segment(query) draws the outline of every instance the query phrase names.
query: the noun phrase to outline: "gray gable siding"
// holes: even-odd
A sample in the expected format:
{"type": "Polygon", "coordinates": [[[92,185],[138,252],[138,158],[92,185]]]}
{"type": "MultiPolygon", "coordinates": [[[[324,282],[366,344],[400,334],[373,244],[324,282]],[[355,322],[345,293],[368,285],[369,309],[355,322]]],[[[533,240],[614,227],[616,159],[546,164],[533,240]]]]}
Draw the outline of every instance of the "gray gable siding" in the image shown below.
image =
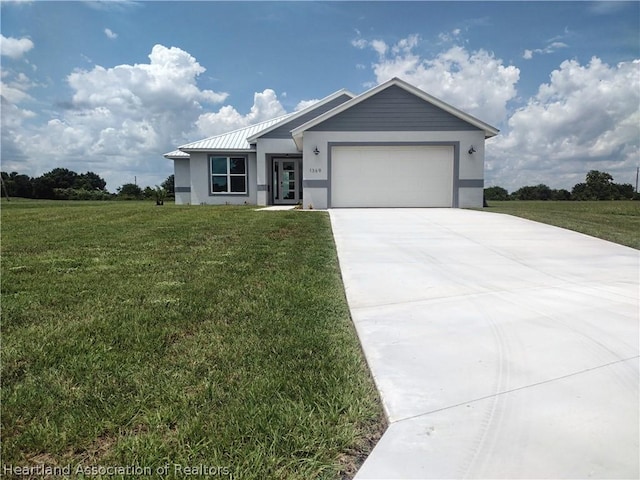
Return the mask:
{"type": "Polygon", "coordinates": [[[478,128],[430,103],[397,86],[393,85],[369,98],[309,129],[313,131],[460,131],[479,130],[478,128]]]}
{"type": "Polygon", "coordinates": [[[286,123],[260,137],[261,138],[275,138],[279,139],[286,138],[291,138],[291,130],[336,107],[351,99],[350,95],[343,94],[329,102],[314,109],[301,116],[286,123]]]}

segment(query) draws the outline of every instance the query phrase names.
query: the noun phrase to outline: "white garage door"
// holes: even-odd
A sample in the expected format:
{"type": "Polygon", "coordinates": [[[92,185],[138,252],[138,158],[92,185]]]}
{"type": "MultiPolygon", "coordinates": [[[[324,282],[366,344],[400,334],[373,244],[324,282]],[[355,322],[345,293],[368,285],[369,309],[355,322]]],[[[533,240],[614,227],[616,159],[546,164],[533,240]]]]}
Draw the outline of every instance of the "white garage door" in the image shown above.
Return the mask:
{"type": "Polygon", "coordinates": [[[331,159],[331,207],[452,207],[453,179],[453,146],[355,146],[353,147],[333,147],[331,159]]]}

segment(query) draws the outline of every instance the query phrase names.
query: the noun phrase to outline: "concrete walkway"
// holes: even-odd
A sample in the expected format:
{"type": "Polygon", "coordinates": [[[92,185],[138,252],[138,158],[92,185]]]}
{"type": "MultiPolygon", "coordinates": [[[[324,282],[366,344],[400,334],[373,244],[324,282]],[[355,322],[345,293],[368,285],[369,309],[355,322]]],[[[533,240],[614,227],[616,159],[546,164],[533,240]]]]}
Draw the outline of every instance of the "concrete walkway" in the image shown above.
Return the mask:
{"type": "Polygon", "coordinates": [[[500,214],[454,209],[345,209],[329,211],[348,300],[356,328],[388,416],[389,428],[357,474],[358,479],[484,478],[639,478],[639,251],[566,230],[500,214]]]}

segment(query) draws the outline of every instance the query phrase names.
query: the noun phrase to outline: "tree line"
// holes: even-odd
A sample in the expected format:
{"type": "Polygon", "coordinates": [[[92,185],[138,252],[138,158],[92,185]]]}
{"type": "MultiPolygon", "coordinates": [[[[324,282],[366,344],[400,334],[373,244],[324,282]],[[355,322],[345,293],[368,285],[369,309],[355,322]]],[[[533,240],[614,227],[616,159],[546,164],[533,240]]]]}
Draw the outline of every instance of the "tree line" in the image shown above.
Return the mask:
{"type": "Polygon", "coordinates": [[[506,189],[496,186],[484,189],[485,200],[575,200],[579,201],[588,200],[629,200],[633,199],[640,200],[640,195],[634,191],[634,187],[630,184],[617,184],[609,173],[592,170],[587,173],[585,181],[574,185],[571,191],[564,189],[552,189],[546,185],[524,186],[510,194],[506,189]]]}
{"type": "MultiPolygon", "coordinates": [[[[143,188],[133,183],[127,183],[118,188],[116,193],[109,193],[106,189],[106,181],[97,174],[90,171],[80,174],[65,168],[56,168],[37,178],[15,172],[0,172],[2,180],[0,184],[2,196],[42,199],[71,200],[138,200],[154,198],[160,202],[175,195],[174,182],[174,174],[170,175],[160,186],[143,188]]],[[[615,200],[640,199],[639,195],[631,184],[617,184],[609,173],[592,170],[587,173],[585,182],[575,184],[571,191],[564,189],[552,189],[546,185],[525,186],[511,193],[502,187],[496,186],[484,189],[485,200],[615,200]]]]}
{"type": "Polygon", "coordinates": [[[116,193],[109,193],[106,188],[106,181],[95,172],[78,173],[65,168],[56,168],[38,177],[33,177],[15,172],[0,172],[2,180],[0,187],[2,196],[41,199],[68,200],[132,200],[154,198],[158,201],[174,196],[174,175],[170,175],[161,185],[154,188],[148,186],[143,189],[134,183],[128,183],[118,187],[116,193]]]}

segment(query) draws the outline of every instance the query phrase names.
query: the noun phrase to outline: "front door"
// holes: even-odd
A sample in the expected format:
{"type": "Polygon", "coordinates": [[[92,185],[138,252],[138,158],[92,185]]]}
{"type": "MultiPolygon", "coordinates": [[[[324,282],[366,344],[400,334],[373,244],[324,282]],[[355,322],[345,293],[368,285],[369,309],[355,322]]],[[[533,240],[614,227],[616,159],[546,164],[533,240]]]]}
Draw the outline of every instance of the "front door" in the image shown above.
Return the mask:
{"type": "Polygon", "coordinates": [[[299,167],[300,163],[299,159],[281,158],[274,158],[273,165],[273,180],[274,204],[296,204],[300,201],[300,197],[299,193],[300,177],[299,167]]]}

